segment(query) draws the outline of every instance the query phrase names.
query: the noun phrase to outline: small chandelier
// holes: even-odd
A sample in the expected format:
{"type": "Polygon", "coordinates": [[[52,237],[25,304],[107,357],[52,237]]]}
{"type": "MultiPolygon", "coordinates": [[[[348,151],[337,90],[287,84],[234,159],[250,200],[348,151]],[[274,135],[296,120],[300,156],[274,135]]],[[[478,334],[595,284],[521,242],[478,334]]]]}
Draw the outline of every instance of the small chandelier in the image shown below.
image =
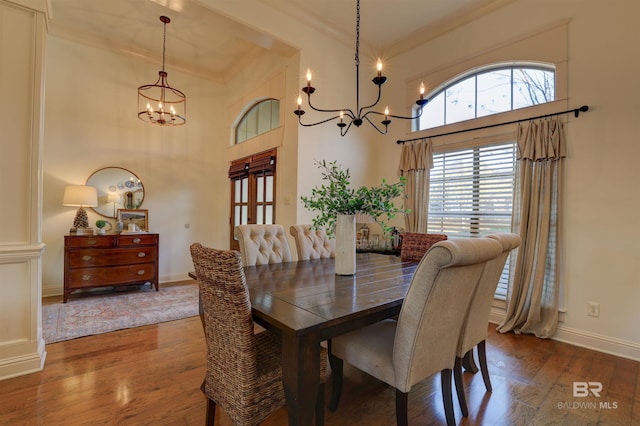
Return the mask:
{"type": "Polygon", "coordinates": [[[356,78],[356,114],[349,108],[337,109],[324,109],[313,106],[311,102],[311,96],[316,90],[311,84],[312,75],[310,70],[307,71],[307,85],[300,90],[307,95],[308,106],[312,109],[319,112],[332,113],[337,113],[337,115],[331,117],[311,124],[306,124],[301,121],[301,116],[306,113],[302,108],[302,98],[300,95],[297,100],[297,108],[294,112],[298,117],[300,125],[309,127],[325,123],[334,120],[339,119],[337,125],[340,129],[341,136],[345,136],[352,124],[358,127],[366,120],[381,134],[387,134],[388,125],[391,123],[391,118],[414,120],[420,117],[423,110],[423,106],[429,101],[424,96],[424,83],[420,87],[420,96],[416,103],[418,106],[418,114],[415,116],[401,116],[389,114],[388,106],[383,113],[372,110],[379,102],[381,97],[381,88],[388,78],[382,75],[382,64],[379,58],[377,65],[377,76],[371,80],[378,88],[378,93],[376,101],[370,105],[360,107],[359,75],[360,13],[360,0],[357,0],[356,21],[356,41],[355,56],[356,78]],[[380,127],[373,122],[369,115],[377,115],[385,118],[380,121],[380,127]]]}
{"type": "Polygon", "coordinates": [[[177,126],[184,125],[186,121],[186,98],[183,92],[170,86],[167,80],[167,73],[165,69],[166,29],[166,25],[171,22],[170,18],[164,16],[160,16],[160,20],[164,25],[163,43],[162,64],[162,69],[159,73],[159,79],[153,84],[140,86],[138,89],[138,118],[146,122],[163,126],[177,126]]]}

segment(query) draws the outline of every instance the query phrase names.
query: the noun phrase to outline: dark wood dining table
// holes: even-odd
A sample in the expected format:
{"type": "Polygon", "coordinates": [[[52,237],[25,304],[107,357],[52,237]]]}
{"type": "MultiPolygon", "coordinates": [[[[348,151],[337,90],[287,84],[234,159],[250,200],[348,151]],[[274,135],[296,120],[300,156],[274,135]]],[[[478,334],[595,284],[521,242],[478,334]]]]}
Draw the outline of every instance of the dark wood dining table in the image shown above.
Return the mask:
{"type": "Polygon", "coordinates": [[[335,262],[333,258],[244,267],[251,301],[254,319],[258,324],[282,337],[283,352],[283,381],[288,409],[289,425],[312,425],[315,411],[315,404],[319,382],[319,358],[321,342],[398,314],[418,263],[403,261],[398,257],[371,253],[357,253],[356,274],[352,276],[340,276],[335,274],[335,262]]]}

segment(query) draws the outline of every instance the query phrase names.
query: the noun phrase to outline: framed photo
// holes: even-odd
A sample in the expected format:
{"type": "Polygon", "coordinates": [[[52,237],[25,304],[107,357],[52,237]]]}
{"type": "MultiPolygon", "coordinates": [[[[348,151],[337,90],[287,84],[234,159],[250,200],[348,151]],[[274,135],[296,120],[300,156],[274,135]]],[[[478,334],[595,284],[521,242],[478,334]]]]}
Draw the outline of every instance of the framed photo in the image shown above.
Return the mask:
{"type": "Polygon", "coordinates": [[[135,224],[140,231],[148,232],[149,229],[148,224],[148,209],[117,209],[117,220],[123,223],[124,231],[129,231],[129,224],[135,224]]]}

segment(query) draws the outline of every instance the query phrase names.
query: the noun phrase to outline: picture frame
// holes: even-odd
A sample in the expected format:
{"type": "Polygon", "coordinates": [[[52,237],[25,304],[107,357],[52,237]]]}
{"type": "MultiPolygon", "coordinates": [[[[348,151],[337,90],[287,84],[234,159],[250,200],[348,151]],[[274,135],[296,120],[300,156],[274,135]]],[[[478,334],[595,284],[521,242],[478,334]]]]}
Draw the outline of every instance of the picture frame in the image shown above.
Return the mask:
{"type": "Polygon", "coordinates": [[[123,223],[123,227],[126,232],[130,224],[136,224],[140,231],[148,232],[149,228],[148,221],[149,217],[147,209],[117,209],[117,220],[123,223]]]}

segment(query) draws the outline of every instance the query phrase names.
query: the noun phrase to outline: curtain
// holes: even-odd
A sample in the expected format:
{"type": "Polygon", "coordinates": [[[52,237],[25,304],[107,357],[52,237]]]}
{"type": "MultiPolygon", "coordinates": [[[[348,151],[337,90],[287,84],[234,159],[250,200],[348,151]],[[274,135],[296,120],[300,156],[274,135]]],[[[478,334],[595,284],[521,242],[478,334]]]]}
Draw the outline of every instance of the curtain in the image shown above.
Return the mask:
{"type": "Polygon", "coordinates": [[[428,205],[430,178],[429,179],[430,170],[433,166],[432,149],[432,144],[430,140],[423,140],[418,142],[404,143],[402,149],[398,173],[406,178],[405,195],[405,208],[410,209],[410,213],[405,215],[405,223],[406,231],[423,233],[427,233],[428,205]]]}
{"type": "Polygon", "coordinates": [[[543,338],[552,337],[556,330],[558,321],[559,281],[557,270],[559,247],[559,234],[562,167],[566,153],[563,126],[559,118],[555,117],[519,125],[517,137],[517,157],[512,230],[521,236],[522,244],[517,251],[513,279],[507,295],[507,312],[505,320],[497,329],[501,332],[530,333],[543,338]]]}

